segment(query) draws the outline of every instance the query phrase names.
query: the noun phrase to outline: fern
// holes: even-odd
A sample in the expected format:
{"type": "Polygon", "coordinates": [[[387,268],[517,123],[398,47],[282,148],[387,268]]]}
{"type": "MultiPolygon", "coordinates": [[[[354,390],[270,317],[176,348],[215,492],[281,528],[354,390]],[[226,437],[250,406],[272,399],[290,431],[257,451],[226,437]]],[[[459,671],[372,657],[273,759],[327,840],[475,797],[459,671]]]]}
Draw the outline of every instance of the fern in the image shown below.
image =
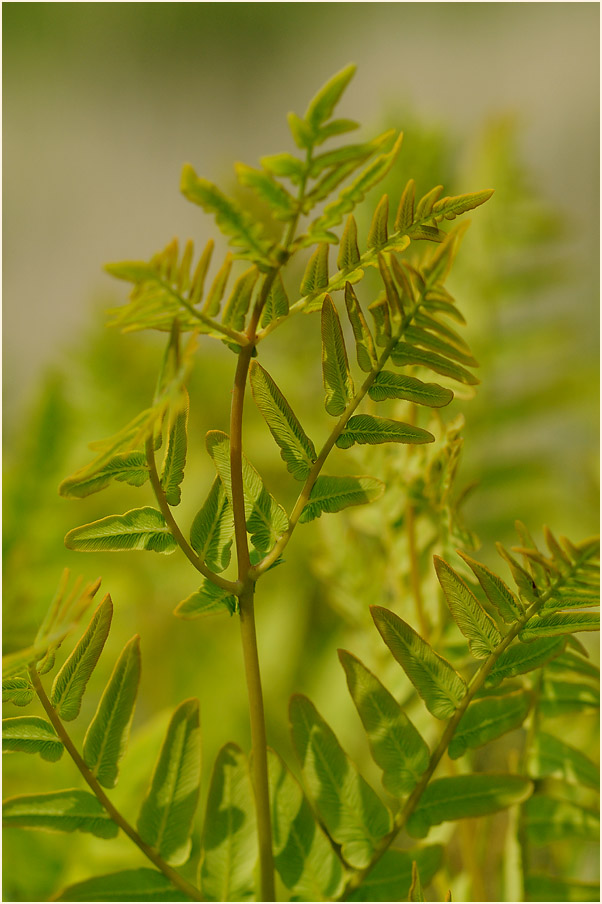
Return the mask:
{"type": "MultiPolygon", "coordinates": [[[[14,795],[4,802],[5,825],[87,833],[110,840],[122,830],[152,866],[91,877],[59,891],[57,900],[402,900],[420,901],[446,860],[444,845],[423,843],[435,825],[508,811],[518,830],[509,836],[522,853],[528,895],[557,881],[530,866],[531,847],[594,837],[594,763],[552,730],[539,731],[539,719],[597,706],[594,670],[574,634],[599,628],[598,544],[592,539],[575,545],[545,530],[547,550],[539,550],[520,522],[518,546],[498,549],[516,588],[471,555],[478,545],[461,520],[462,493],[455,492],[463,418],[444,419],[456,395],[468,401],[475,393],[477,361],[457,327],[466,323],[446,285],[467,226],[450,222],[490,200],[492,190],[447,196],[439,184],[417,198],[413,178],[395,196],[385,193],[369,207],[366,230],[357,227],[363,200],[395,168],[403,137],[391,130],[369,141],[326,144],[357,128],[352,120],[335,118],[335,108],[356,69],[342,69],[311,99],[304,116],[288,114],[289,129],[299,152],[263,156],[259,168],[237,163],[236,179],[268,213],[270,229],[251,210],[185,165],[180,185],[185,197],[211,215],[233,250],[212,268],[213,240],[195,260],[193,244],[173,241],[148,260],[110,264],[108,272],[133,285],[127,304],[112,311],[112,324],[127,332],[149,329],[168,335],[154,390],[142,411],[108,439],[91,444],[95,458],[61,483],[61,496],[79,499],[121,483],[153,495],[122,514],[109,514],[69,530],[64,542],[70,551],[182,553],[198,574],[183,600],[173,585],[166,591],[178,620],[228,614],[239,619],[249,702],[252,755],[228,740],[216,756],[202,816],[197,816],[201,783],[200,703],[187,698],[174,709],[133,825],[111,795],[126,761],[140,684],[143,637],[134,634],[119,653],[91,719],[88,707],[113,619],[113,602],[105,596],[46,691],[43,678],[58,666],[57,653],[81,621],[101,582],[68,591],[67,572],[33,642],[6,657],[2,692],[8,702],[22,708],[37,700],[45,716],[16,715],[3,722],[3,749],[56,762],[65,752],[88,787],[14,795]],[[369,610],[377,630],[365,631],[364,661],[348,650],[338,651],[350,695],[363,727],[371,760],[366,777],[309,696],[295,693],[289,707],[291,739],[303,783],[267,745],[254,610],[258,582],[283,559],[299,524],[331,522],[341,510],[350,510],[341,532],[353,525],[360,549],[327,527],[321,567],[331,584],[341,574],[356,608],[342,611],[359,628],[369,610]],[[187,495],[186,472],[197,437],[189,416],[212,396],[207,386],[200,400],[191,379],[199,334],[221,342],[236,356],[229,429],[209,429],[204,441],[214,474],[187,529],[173,511],[187,495]],[[321,345],[323,440],[317,444],[287,397],[286,375],[262,358],[264,340],[300,314],[319,312],[321,320],[296,318],[299,345],[313,329],[321,345]],[[243,442],[244,401],[251,396],[264,437],[276,441],[275,460],[295,500],[289,505],[280,500],[282,485],[252,465],[243,442]],[[521,762],[485,765],[477,752],[514,731],[525,732],[521,762]],[[88,721],[80,748],[64,723],[88,721]],[[417,624],[409,623],[400,573],[414,602],[417,624]],[[462,761],[458,773],[440,774],[446,759],[462,761]],[[394,846],[403,830],[412,842],[394,846]],[[384,795],[371,779],[381,773],[384,795]]],[[[450,867],[438,883],[451,901],[450,867]]]]}

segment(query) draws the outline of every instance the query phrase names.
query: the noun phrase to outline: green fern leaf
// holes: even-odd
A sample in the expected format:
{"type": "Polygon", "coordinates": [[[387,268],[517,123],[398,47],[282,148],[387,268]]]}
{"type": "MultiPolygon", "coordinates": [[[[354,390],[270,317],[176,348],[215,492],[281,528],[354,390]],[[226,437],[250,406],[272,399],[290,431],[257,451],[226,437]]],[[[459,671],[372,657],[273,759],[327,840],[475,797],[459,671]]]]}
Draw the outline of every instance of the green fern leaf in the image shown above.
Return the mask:
{"type": "Polygon", "coordinates": [[[321,243],[309,259],[301,284],[300,291],[303,296],[317,293],[326,288],[328,284],[328,259],[329,247],[327,243],[321,243]]]}
{"type": "Polygon", "coordinates": [[[424,902],[425,900],[417,864],[413,861],[412,866],[412,879],[408,897],[409,902],[424,902]]]}
{"type": "Polygon", "coordinates": [[[431,433],[418,427],[393,420],[365,414],[350,417],[345,428],[335,443],[340,448],[346,449],[355,444],[376,444],[390,442],[417,444],[434,442],[435,438],[431,433]]]}
{"type": "Polygon", "coordinates": [[[401,665],[432,714],[439,719],[445,719],[452,715],[466,694],[466,686],[464,681],[448,662],[440,656],[406,623],[391,611],[378,606],[372,606],[371,611],[377,628],[395,658],[401,665]]]}
{"type": "Polygon", "coordinates": [[[310,177],[315,180],[326,170],[330,171],[311,191],[307,197],[314,203],[326,197],[336,185],[379,150],[389,150],[395,134],[395,130],[389,130],[366,143],[344,145],[340,147],[313,157],[310,169],[310,177]],[[326,191],[325,186],[331,178],[335,180],[326,191]]]}
{"type": "Polygon", "coordinates": [[[338,898],[343,886],[343,873],[342,864],[316,820],[300,786],[278,754],[268,748],[268,761],[273,834],[275,868],[292,898],[311,901],[332,900],[338,898]]]}
{"type": "Polygon", "coordinates": [[[441,243],[445,240],[445,233],[442,232],[436,227],[420,224],[419,223],[410,227],[407,231],[412,240],[423,240],[441,243]]]}
{"type": "Polygon", "coordinates": [[[424,296],[422,304],[424,309],[436,313],[440,313],[449,318],[462,325],[466,325],[466,320],[453,301],[450,297],[443,296],[439,286],[437,290],[428,290],[424,296]]]}
{"type": "Polygon", "coordinates": [[[490,654],[502,640],[501,636],[494,622],[482,607],[472,592],[456,572],[441,557],[435,556],[434,561],[436,573],[453,617],[461,631],[468,639],[469,647],[473,656],[480,659],[487,658],[490,654]]]}
{"type": "Polygon", "coordinates": [[[288,124],[293,138],[297,147],[303,150],[308,150],[312,148],[315,140],[315,135],[310,125],[293,112],[290,112],[287,116],[288,124]]]}
{"type": "Polygon", "coordinates": [[[170,413],[170,421],[168,429],[169,439],[160,479],[161,484],[167,501],[170,506],[175,506],[179,504],[181,499],[180,485],[184,477],[184,470],[186,462],[187,448],[187,437],[189,402],[188,393],[183,389],[181,398],[170,413]]]}
{"type": "Polygon", "coordinates": [[[401,300],[383,254],[378,253],[378,266],[385,288],[385,292],[391,321],[397,323],[401,322],[403,315],[403,308],[401,300]]]}
{"type": "Polygon", "coordinates": [[[367,238],[367,247],[375,249],[381,248],[387,243],[388,235],[389,198],[385,193],[378,204],[373,215],[367,238]]]}
{"type": "Polygon", "coordinates": [[[512,575],[521,595],[530,603],[538,602],[540,595],[537,587],[532,577],[500,543],[496,543],[496,547],[499,554],[509,565],[512,575]]]}
{"type": "Polygon", "coordinates": [[[95,612],[86,631],[55,677],[51,693],[51,702],[61,718],[67,721],[75,719],[79,714],[82,700],[87,684],[103,649],[110,629],[113,611],[111,596],[107,595],[95,612]]]}
{"type": "Polygon", "coordinates": [[[318,129],[314,144],[317,145],[321,144],[328,139],[354,130],[359,128],[359,123],[348,119],[332,120],[318,129]]]}
{"type": "Polygon", "coordinates": [[[200,787],[201,757],[199,715],[199,708],[197,699],[189,699],[180,704],[173,713],[152,778],[149,790],[142,804],[137,824],[139,833],[144,841],[157,851],[166,862],[177,866],[186,862],[190,856],[192,824],[198,801],[200,787]]]}
{"type": "Polygon", "coordinates": [[[394,224],[394,231],[405,233],[414,221],[414,212],[415,182],[411,178],[406,185],[402,194],[399,204],[394,224]]]}
{"type": "Polygon", "coordinates": [[[183,167],[180,188],[186,198],[202,207],[206,212],[214,215],[218,226],[223,233],[230,238],[230,244],[240,249],[239,256],[250,259],[259,266],[266,268],[275,265],[270,256],[272,245],[265,237],[256,222],[227,197],[214,185],[208,181],[198,177],[192,166],[187,164],[183,167]]]}
{"type": "Polygon", "coordinates": [[[369,164],[351,184],[342,191],[338,199],[326,205],[323,214],[310,226],[310,234],[321,231],[327,230],[341,222],[345,214],[350,213],[358,203],[362,201],[369,190],[385,177],[393,165],[400,151],[403,135],[400,134],[391,150],[382,154],[369,164]]]}
{"type": "Polygon", "coordinates": [[[382,781],[387,791],[395,797],[401,797],[412,790],[429,764],[429,748],[397,702],[376,677],[356,657],[344,650],[338,650],[339,658],[346,674],[348,687],[365,729],[373,758],[383,772],[382,781]]]}
{"type": "Polygon", "coordinates": [[[205,280],[212,256],[214,247],[214,241],[210,239],[204,249],[200,257],[191,280],[189,288],[189,299],[191,304],[195,305],[201,300],[203,296],[205,280]]]}
{"type": "Polygon", "coordinates": [[[350,283],[345,282],[345,302],[348,316],[353,332],[356,344],[356,354],[359,367],[365,372],[370,373],[377,363],[377,359],[373,339],[357,298],[350,283]]]}
{"type": "Polygon", "coordinates": [[[417,345],[432,351],[439,353],[445,357],[450,358],[471,367],[479,367],[478,363],[472,355],[457,347],[455,343],[451,343],[421,327],[415,326],[407,328],[404,332],[404,337],[410,344],[417,345]]]}
{"type": "Polygon", "coordinates": [[[376,300],[369,305],[368,309],[374,321],[375,331],[375,340],[378,347],[385,347],[389,345],[392,336],[390,312],[386,297],[383,297],[376,300]]]}
{"type": "MultiPolygon", "coordinates": [[[[243,485],[245,500],[245,513],[247,524],[247,529],[251,536],[252,543],[259,552],[267,553],[279,538],[288,528],[288,518],[285,511],[267,491],[259,474],[243,455],[243,485]]],[[[213,459],[227,496],[231,504],[230,441],[228,435],[219,431],[210,431],[206,438],[207,449],[213,459]]]]}
{"type": "Polygon", "coordinates": [[[139,283],[148,280],[154,280],[156,277],[156,268],[147,262],[139,261],[124,261],[105,264],[103,269],[110,275],[121,280],[134,283],[139,283]]]}
{"type": "Polygon", "coordinates": [[[356,65],[349,65],[332,77],[317,93],[309,103],[305,116],[305,120],[314,132],[329,119],[356,70],[356,65]]]}
{"type": "Polygon", "coordinates": [[[460,351],[464,352],[470,357],[470,350],[467,344],[457,332],[445,324],[435,318],[428,315],[421,311],[419,311],[414,319],[417,325],[431,331],[439,334],[449,340],[450,344],[460,351]]]}
{"type": "Polygon", "coordinates": [[[103,551],[150,550],[168,555],[176,550],[177,545],[162,514],[151,506],[132,510],[123,515],[111,515],[89,524],[83,525],[68,532],[65,538],[65,547],[78,551],[103,551]]]}
{"type": "Polygon", "coordinates": [[[18,706],[26,706],[35,698],[35,692],[29,680],[21,676],[3,678],[2,683],[2,703],[12,703],[18,706]]]}
{"type": "Polygon", "coordinates": [[[230,743],[223,747],[216,760],[209,790],[201,849],[200,883],[206,901],[237,902],[253,900],[255,892],[254,870],[257,858],[257,847],[254,799],[246,757],[235,744],[230,743]]]}
{"type": "Polygon", "coordinates": [[[299,184],[304,176],[305,168],[304,162],[287,153],[281,153],[275,155],[265,156],[260,159],[261,164],[267,172],[274,176],[288,178],[295,184],[299,184]]]}
{"type": "Polygon", "coordinates": [[[487,201],[494,194],[493,190],[486,190],[452,197],[446,197],[439,200],[433,205],[431,212],[432,216],[438,220],[444,218],[450,220],[463,213],[476,208],[487,201]]]}
{"type": "Polygon", "coordinates": [[[57,761],[62,755],[64,748],[53,727],[47,720],[34,716],[21,716],[3,719],[2,724],[2,753],[16,751],[30,753],[39,753],[42,758],[49,761],[57,761]]]}
{"type": "Polygon", "coordinates": [[[135,635],[126,645],[116,663],[85,736],[83,746],[83,760],[104,787],[111,788],[116,785],[118,776],[118,764],[125,752],[135,705],[140,676],[140,647],[139,636],[135,635]]]}
{"type": "Polygon", "coordinates": [[[573,612],[569,613],[561,612],[554,612],[549,614],[537,615],[530,619],[525,626],[519,633],[519,641],[528,642],[539,637],[559,635],[582,631],[595,631],[600,629],[600,618],[599,613],[573,612]]]}
{"type": "Polygon", "coordinates": [[[524,608],[522,604],[506,585],[500,577],[486,567],[459,550],[459,554],[469,566],[475,575],[489,601],[498,611],[507,624],[514,624],[524,613],[524,608]]]}
{"type": "Polygon", "coordinates": [[[492,686],[498,685],[501,680],[519,675],[540,667],[562,652],[564,648],[564,639],[554,637],[542,637],[528,644],[516,644],[511,646],[500,655],[488,676],[485,684],[492,686]]]}
{"type": "Polygon", "coordinates": [[[223,264],[215,277],[205,300],[203,307],[203,313],[210,317],[215,317],[218,315],[225,290],[231,271],[233,259],[232,254],[227,254],[223,264]]]}
{"type": "Polygon", "coordinates": [[[303,482],[308,476],[317,457],[315,447],[303,429],[288,403],[269,374],[256,362],[252,362],[250,370],[250,383],[255,401],[281,451],[281,456],[292,476],[303,482]]]}
{"type": "Polygon", "coordinates": [[[347,219],[340,243],[339,253],[337,259],[337,266],[340,271],[352,270],[356,268],[360,262],[360,255],[357,240],[357,225],[354,217],[351,213],[347,219]]]}
{"type": "Polygon", "coordinates": [[[230,563],[232,542],[234,535],[234,526],[232,509],[224,489],[222,481],[216,477],[205,502],[195,517],[191,526],[190,535],[191,546],[194,550],[210,569],[218,573],[224,571],[230,563]]]}
{"type": "Polygon", "coordinates": [[[141,868],[121,871],[91,878],[64,888],[53,900],[60,902],[113,902],[146,901],[164,902],[189,901],[189,897],[174,887],[169,879],[157,870],[141,868]]]}
{"type": "Polygon", "coordinates": [[[391,359],[396,366],[418,365],[422,366],[442,375],[468,385],[476,385],[480,382],[478,378],[461,366],[436,353],[424,350],[408,343],[400,341],[392,350],[391,359]]]}
{"type": "Polygon", "coordinates": [[[344,339],[338,314],[330,296],[325,296],[322,306],[321,333],[322,337],[322,359],[323,381],[326,392],[325,408],[328,413],[334,416],[341,416],[354,393],[354,386],[350,371],[344,339]]]}
{"type": "Polygon", "coordinates": [[[4,801],[3,806],[3,826],[8,827],[38,828],[54,831],[72,832],[77,831],[88,832],[98,837],[107,839],[116,837],[119,830],[117,825],[109,816],[100,801],[93,795],[85,791],[72,789],[46,793],[17,796],[4,801]]]}
{"type": "Polygon", "coordinates": [[[180,618],[191,619],[216,614],[220,614],[228,611],[231,615],[237,610],[237,600],[235,596],[222,588],[218,587],[208,580],[204,580],[200,588],[176,606],[173,614],[180,618]]]}
{"type": "Polygon", "coordinates": [[[391,398],[403,399],[419,404],[436,408],[443,407],[449,404],[453,398],[453,391],[433,383],[426,383],[416,378],[381,370],[376,376],[374,382],[368,391],[369,397],[376,402],[391,398]]]}
{"type": "Polygon", "coordinates": [[[323,512],[332,513],[337,512],[349,506],[364,504],[371,502],[380,497],[384,491],[385,487],[383,483],[375,478],[367,477],[344,476],[336,477],[321,475],[316,480],[311,490],[309,499],[304,508],[299,519],[299,523],[305,523],[320,517],[323,512]]]}
{"type": "Polygon", "coordinates": [[[366,783],[344,751],[330,728],[308,698],[296,694],[291,699],[289,711],[293,744],[300,763],[306,787],[320,818],[333,840],[340,845],[343,858],[354,868],[362,868],[368,865],[379,841],[391,829],[391,816],[371,787],[366,783]]]}
{"type": "Polygon", "coordinates": [[[224,309],[222,317],[222,323],[239,331],[244,329],[246,317],[250,304],[253,291],[259,276],[259,270],[254,266],[243,273],[236,281],[224,309]]]}
{"type": "Polygon", "coordinates": [[[408,820],[407,831],[413,837],[421,838],[426,836],[432,826],[447,821],[486,815],[525,801],[532,792],[533,786],[529,780],[517,775],[495,774],[469,774],[433,780],[426,788],[417,807],[408,820]]]}
{"type": "Polygon", "coordinates": [[[471,703],[461,717],[448,748],[448,754],[452,759],[456,759],[464,754],[468,748],[477,748],[520,726],[526,717],[533,702],[532,693],[520,690],[500,697],[489,696],[471,703]]]}
{"type": "Polygon", "coordinates": [[[261,315],[261,326],[265,327],[273,321],[287,316],[289,311],[289,300],[284,287],[280,271],[276,276],[273,282],[261,315]]]}
{"type": "Polygon", "coordinates": [[[68,497],[73,496],[88,495],[86,488],[90,480],[92,488],[89,492],[95,492],[97,488],[94,483],[97,476],[104,478],[97,489],[101,489],[109,482],[114,472],[124,475],[123,480],[133,473],[134,485],[138,485],[139,470],[146,467],[146,473],[140,483],[148,476],[146,461],[142,453],[135,453],[133,459],[129,457],[132,450],[144,443],[146,439],[154,434],[164,414],[166,407],[162,400],[157,405],[142,412],[123,428],[111,437],[89,444],[91,449],[99,453],[93,461],[62,482],[59,488],[60,495],[68,497]],[[78,487],[82,486],[84,491],[80,494],[78,487]]]}
{"type": "Polygon", "coordinates": [[[287,221],[295,217],[295,202],[291,195],[274,179],[268,173],[257,170],[242,163],[236,163],[235,168],[238,179],[241,185],[251,188],[261,200],[268,204],[277,219],[287,221]]]}
{"type": "Polygon", "coordinates": [[[112,479],[138,487],[144,484],[149,477],[149,472],[145,454],[139,450],[134,452],[119,453],[108,460],[104,466],[94,473],[84,477],[73,476],[64,480],[59,487],[59,494],[66,498],[82,498],[99,491],[109,485],[112,479]]]}
{"type": "Polygon", "coordinates": [[[417,221],[428,219],[431,215],[435,203],[440,196],[443,190],[443,185],[437,185],[423,196],[417,203],[414,218],[417,221]]]}

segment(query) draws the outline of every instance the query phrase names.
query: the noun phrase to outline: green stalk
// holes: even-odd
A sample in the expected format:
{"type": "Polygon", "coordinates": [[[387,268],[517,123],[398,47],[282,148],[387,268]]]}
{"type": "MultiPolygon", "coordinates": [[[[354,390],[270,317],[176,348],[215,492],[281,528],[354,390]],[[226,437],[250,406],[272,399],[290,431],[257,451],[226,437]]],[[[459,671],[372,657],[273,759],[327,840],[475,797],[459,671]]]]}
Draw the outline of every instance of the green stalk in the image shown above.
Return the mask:
{"type": "Polygon", "coordinates": [[[143,840],[138,833],[116,808],[110,800],[94,775],[87,766],[74,745],[62,721],[47,696],[37,671],[33,665],[29,667],[29,674],[38,697],[49,719],[62,743],[84,779],[96,797],[112,819],[143,853],[169,880],[176,887],[193,900],[198,901],[204,900],[198,888],[192,885],[163,860],[157,852],[143,840]]]}
{"type": "MultiPolygon", "coordinates": [[[[248,547],[242,471],[242,430],[245,392],[250,364],[257,340],[257,329],[262,311],[279,270],[289,258],[289,248],[294,236],[301,210],[307,177],[300,184],[297,213],[289,224],[282,246],[281,263],[266,274],[260,294],[255,303],[245,336],[246,342],[239,351],[232,396],[230,426],[230,458],[232,503],[238,567],[238,591],[241,637],[248,697],[252,747],[252,769],[257,825],[260,873],[260,901],[276,901],[275,886],[265,718],[254,611],[255,576],[251,567],[248,547]]],[[[312,153],[308,152],[307,173],[312,153]]]]}
{"type": "Polygon", "coordinates": [[[247,536],[242,467],[242,427],[245,391],[256,331],[261,312],[277,272],[276,268],[266,275],[260,296],[255,305],[247,331],[248,344],[240,349],[238,359],[232,396],[230,427],[230,455],[232,499],[238,568],[238,579],[243,589],[238,593],[242,645],[248,696],[252,746],[252,770],[257,822],[260,870],[260,901],[275,901],[274,864],[273,859],[265,719],[254,614],[254,581],[252,577],[247,536]]]}

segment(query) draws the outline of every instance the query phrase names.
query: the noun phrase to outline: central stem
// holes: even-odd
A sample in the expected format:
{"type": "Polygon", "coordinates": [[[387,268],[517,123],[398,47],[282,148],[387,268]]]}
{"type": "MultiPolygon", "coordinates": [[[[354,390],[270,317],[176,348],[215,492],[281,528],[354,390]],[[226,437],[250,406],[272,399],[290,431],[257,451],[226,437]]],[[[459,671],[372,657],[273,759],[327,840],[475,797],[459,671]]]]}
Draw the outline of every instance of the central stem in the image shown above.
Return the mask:
{"type": "Polygon", "coordinates": [[[240,348],[232,396],[231,414],[230,457],[232,497],[239,581],[243,588],[238,595],[242,646],[248,695],[252,748],[252,772],[257,824],[260,870],[260,900],[266,902],[275,901],[274,872],[265,721],[254,612],[254,595],[255,583],[250,574],[251,566],[248,546],[242,468],[242,427],[245,389],[261,311],[277,271],[273,270],[266,275],[260,296],[255,305],[246,334],[250,344],[240,348]]]}

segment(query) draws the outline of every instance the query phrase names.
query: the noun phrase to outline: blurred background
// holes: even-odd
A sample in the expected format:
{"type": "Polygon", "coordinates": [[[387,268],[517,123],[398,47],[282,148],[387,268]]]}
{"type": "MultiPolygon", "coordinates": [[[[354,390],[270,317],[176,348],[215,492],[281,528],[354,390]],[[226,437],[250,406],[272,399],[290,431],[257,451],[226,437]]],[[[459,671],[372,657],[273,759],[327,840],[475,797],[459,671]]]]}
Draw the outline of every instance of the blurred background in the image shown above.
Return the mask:
{"type": "MultiPolygon", "coordinates": [[[[101,272],[105,261],[148,258],[175,236],[194,239],[197,250],[216,232],[213,222],[177,191],[183,162],[235,195],[233,161],[256,165],[258,157],[294,148],[285,121],[289,109],[301,113],[324,80],[352,61],[359,67],[338,111],[362,123],[362,140],[393,126],[406,132],[401,157],[384,186],[395,204],[409,176],[423,193],[441,181],[447,195],[495,187],[495,197],[475,214],[449,285],[469,323],[464,333],[481,365],[478,396],[461,407],[466,420],[459,485],[477,483],[463,507],[463,521],[481,540],[480,559],[500,569],[491,550],[495,539],[512,544],[514,518],[521,518],[539,539],[543,523],[578,540],[598,530],[599,6],[593,3],[10,3],[3,5],[4,70],[4,486],[5,650],[28,645],[65,566],[89,580],[100,574],[117,607],[112,635],[87,697],[90,717],[114,656],[134,632],[141,631],[144,672],[131,750],[116,794],[127,811],[142,795],[171,708],[185,696],[199,695],[205,734],[205,777],[220,746],[228,740],[249,745],[237,626],[227,618],[188,623],[171,618],[172,607],[197,586],[179,553],[169,559],[141,553],[89,556],[66,551],[62,537],[72,526],[152,501],[148,492],[118,485],[78,503],[57,497],[58,482],[90,459],[86,443],[112,434],[149,402],[161,354],[161,337],[105,330],[106,309],[125,301],[125,289],[101,272]]],[[[366,636],[365,607],[379,599],[348,590],[336,551],[365,527],[359,514],[300,530],[287,552],[287,566],[267,575],[258,615],[271,744],[288,753],[286,699],[293,690],[310,694],[357,758],[366,757],[335,654],[336,645],[374,656],[366,636]]],[[[63,884],[89,875],[138,863],[128,844],[73,837],[68,860],[63,837],[7,831],[5,900],[43,900],[63,884]],[[33,856],[46,866],[38,872],[26,867],[33,856]]],[[[234,357],[222,344],[203,339],[192,386],[191,448],[179,519],[188,525],[205,497],[213,473],[202,442],[207,428],[226,429],[234,357]]],[[[266,344],[265,360],[312,436],[325,436],[316,320],[296,319],[266,344]]],[[[295,497],[262,422],[250,411],[246,426],[250,456],[285,505],[295,497]]],[[[36,789],[73,785],[77,780],[68,762],[36,764],[36,789]]],[[[21,758],[11,758],[7,771],[12,793],[36,790],[21,758]]],[[[402,679],[390,668],[391,688],[402,679]]]]}

